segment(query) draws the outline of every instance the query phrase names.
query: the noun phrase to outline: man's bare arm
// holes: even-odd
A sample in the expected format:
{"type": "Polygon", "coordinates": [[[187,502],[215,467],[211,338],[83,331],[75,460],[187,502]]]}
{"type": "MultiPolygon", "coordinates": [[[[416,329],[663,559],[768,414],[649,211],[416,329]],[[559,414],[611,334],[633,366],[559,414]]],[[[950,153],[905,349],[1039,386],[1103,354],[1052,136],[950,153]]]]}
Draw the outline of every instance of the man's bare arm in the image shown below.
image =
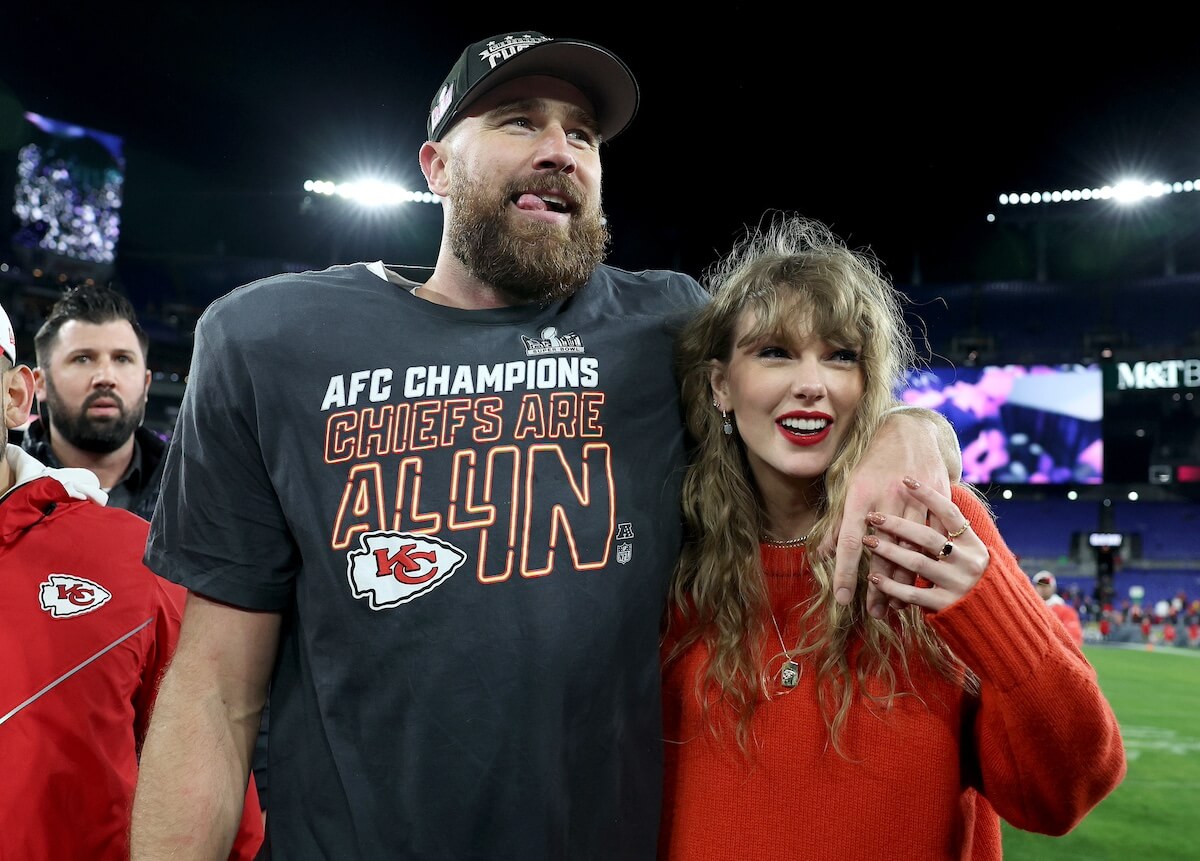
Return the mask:
{"type": "Polygon", "coordinates": [[[942,462],[951,483],[956,483],[962,479],[962,455],[956,431],[947,419],[939,412],[928,408],[905,405],[892,408],[891,415],[910,416],[928,423],[935,439],[942,462]]]}
{"type": "MultiPolygon", "coordinates": [[[[840,526],[833,546],[826,544],[821,550],[836,553],[834,588],[838,603],[847,604],[852,600],[857,583],[858,564],[863,551],[861,540],[867,532],[866,516],[873,510],[924,523],[928,511],[915,506],[911,496],[902,492],[902,479],[910,475],[948,497],[950,484],[961,479],[962,461],[956,434],[947,419],[936,411],[917,407],[904,407],[895,410],[885,419],[867,454],[852,475],[840,526]]],[[[888,598],[872,584],[867,591],[867,607],[872,616],[883,617],[888,605],[888,598]]],[[[872,556],[871,573],[891,578],[895,567],[880,557],[872,556]]]]}
{"type": "Polygon", "coordinates": [[[211,601],[191,592],[186,605],[178,646],[161,684],[142,753],[132,815],[131,861],[160,861],[164,859],[227,859],[240,824],[254,744],[278,643],[281,615],[247,611],[211,601]]]}

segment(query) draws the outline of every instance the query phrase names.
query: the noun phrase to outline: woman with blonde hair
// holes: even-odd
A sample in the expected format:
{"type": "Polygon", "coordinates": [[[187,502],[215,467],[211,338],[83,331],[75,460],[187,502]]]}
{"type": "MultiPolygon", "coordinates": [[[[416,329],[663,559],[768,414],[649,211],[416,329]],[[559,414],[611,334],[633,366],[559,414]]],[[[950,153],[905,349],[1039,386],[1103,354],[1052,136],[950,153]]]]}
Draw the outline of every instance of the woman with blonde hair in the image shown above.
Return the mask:
{"type": "Polygon", "coordinates": [[[713,297],[682,334],[679,347],[682,394],[696,448],[683,486],[687,541],[677,567],[663,647],[666,781],[660,855],[663,859],[782,858],[1001,859],[1000,817],[1022,830],[1065,834],[1121,781],[1126,766],[1119,728],[1089,663],[1046,609],[1000,536],[982,496],[958,482],[948,498],[907,477],[904,491],[930,513],[927,525],[872,512],[864,545],[908,575],[892,580],[871,574],[865,559],[854,601],[844,606],[832,594],[833,557],[817,552],[836,524],[849,476],[890,407],[903,372],[916,361],[898,294],[869,253],[850,250],[821,223],[783,214],[745,236],[705,279],[713,297]],[[902,609],[875,619],[864,605],[867,578],[902,609]]]}

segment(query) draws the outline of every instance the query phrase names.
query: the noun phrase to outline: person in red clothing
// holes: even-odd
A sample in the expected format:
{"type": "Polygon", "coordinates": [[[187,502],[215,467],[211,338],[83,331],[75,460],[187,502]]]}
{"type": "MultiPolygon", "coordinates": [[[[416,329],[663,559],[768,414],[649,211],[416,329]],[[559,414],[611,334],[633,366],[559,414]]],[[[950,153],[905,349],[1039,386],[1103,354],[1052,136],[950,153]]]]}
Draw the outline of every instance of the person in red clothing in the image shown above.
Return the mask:
{"type": "Polygon", "coordinates": [[[1037,592],[1045,602],[1048,607],[1064,626],[1077,645],[1082,646],[1084,641],[1083,627],[1078,611],[1064,600],[1058,593],[1056,579],[1053,573],[1047,570],[1041,570],[1033,576],[1032,581],[1037,592]]]}
{"type": "MultiPolygon", "coordinates": [[[[142,562],[149,523],[131,512],[106,506],[107,497],[93,471],[80,468],[50,468],[8,440],[8,431],[27,421],[34,393],[33,371],[18,362],[14,334],[5,312],[0,308],[0,389],[4,418],[0,428],[0,650],[6,660],[0,679],[0,858],[123,861],[129,857],[128,830],[140,751],[160,677],[176,645],[186,590],[153,574],[142,562]]],[[[249,784],[242,826],[229,857],[245,861],[256,857],[264,836],[254,785],[249,784]]]]}
{"type": "Polygon", "coordinates": [[[823,550],[853,468],[893,402],[894,386],[914,359],[899,300],[872,256],[850,250],[821,223],[783,214],[746,236],[706,277],[713,298],[681,334],[678,354],[683,401],[696,446],[684,482],[685,545],[676,570],[663,642],[665,791],[660,836],[662,859],[837,858],[1001,859],[1001,818],[1020,829],[1049,834],[1067,833],[1123,779],[1127,764],[1117,721],[1085,657],[1042,602],[999,534],[983,497],[966,484],[955,483],[948,498],[914,477],[903,482],[913,504],[931,512],[926,524],[872,512],[863,544],[911,576],[892,580],[859,570],[901,608],[880,619],[867,612],[861,588],[847,607],[832,595],[830,554],[823,550]]]}

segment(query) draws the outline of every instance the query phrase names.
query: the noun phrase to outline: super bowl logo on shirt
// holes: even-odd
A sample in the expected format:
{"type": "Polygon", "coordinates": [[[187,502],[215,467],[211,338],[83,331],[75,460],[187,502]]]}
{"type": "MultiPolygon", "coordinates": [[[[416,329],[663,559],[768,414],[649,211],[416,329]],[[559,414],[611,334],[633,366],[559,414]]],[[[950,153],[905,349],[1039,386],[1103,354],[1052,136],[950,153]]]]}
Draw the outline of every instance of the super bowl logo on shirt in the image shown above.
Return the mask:
{"type": "Polygon", "coordinates": [[[361,549],[348,553],[348,575],[351,588],[356,598],[368,598],[371,609],[378,610],[403,604],[431,590],[447,579],[462,565],[467,556],[454,546],[430,536],[396,532],[371,532],[360,537],[361,549]]]}
{"type": "Polygon", "coordinates": [[[67,574],[58,573],[49,575],[48,580],[39,585],[40,606],[54,618],[63,618],[76,616],[93,611],[109,601],[112,597],[111,593],[95,582],[79,577],[67,574]]]}

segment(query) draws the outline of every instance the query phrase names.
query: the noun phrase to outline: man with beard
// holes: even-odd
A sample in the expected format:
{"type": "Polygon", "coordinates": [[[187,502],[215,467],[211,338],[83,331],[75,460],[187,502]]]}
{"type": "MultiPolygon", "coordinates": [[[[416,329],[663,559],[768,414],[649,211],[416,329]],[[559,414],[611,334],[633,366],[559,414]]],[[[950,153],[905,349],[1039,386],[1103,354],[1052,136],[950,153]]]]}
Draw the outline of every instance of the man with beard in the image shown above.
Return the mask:
{"type": "MultiPolygon", "coordinates": [[[[626,64],[599,45],[522,31],[469,45],[433,99],[419,160],[429,188],[444,201],[445,224],[436,267],[424,283],[411,282],[380,262],[274,276],[244,286],[211,304],[197,324],[193,361],[147,549],[148,565],[191,590],[179,651],[166,676],[145,748],[131,831],[134,859],[216,857],[228,844],[268,683],[271,691],[267,840],[271,853],[291,858],[650,859],[655,855],[662,780],[658,641],[668,579],[681,543],[679,496],[685,444],[672,359],[674,326],[708,298],[692,276],[670,271],[626,272],[601,263],[609,240],[601,207],[601,145],[625,129],[638,107],[638,87],[626,64]]],[[[874,486],[899,487],[903,469],[922,476],[945,471],[931,432],[916,444],[889,447],[874,486]]]]}
{"type": "Polygon", "coordinates": [[[94,471],[107,493],[109,507],[125,508],[149,521],[158,496],[165,444],[157,434],[142,426],[151,378],[147,365],[149,340],[127,298],[108,286],[84,286],[72,287],[54,304],[34,340],[38,368],[34,371],[39,414],[26,429],[21,446],[40,461],[52,467],[80,467],[94,471]]]}

